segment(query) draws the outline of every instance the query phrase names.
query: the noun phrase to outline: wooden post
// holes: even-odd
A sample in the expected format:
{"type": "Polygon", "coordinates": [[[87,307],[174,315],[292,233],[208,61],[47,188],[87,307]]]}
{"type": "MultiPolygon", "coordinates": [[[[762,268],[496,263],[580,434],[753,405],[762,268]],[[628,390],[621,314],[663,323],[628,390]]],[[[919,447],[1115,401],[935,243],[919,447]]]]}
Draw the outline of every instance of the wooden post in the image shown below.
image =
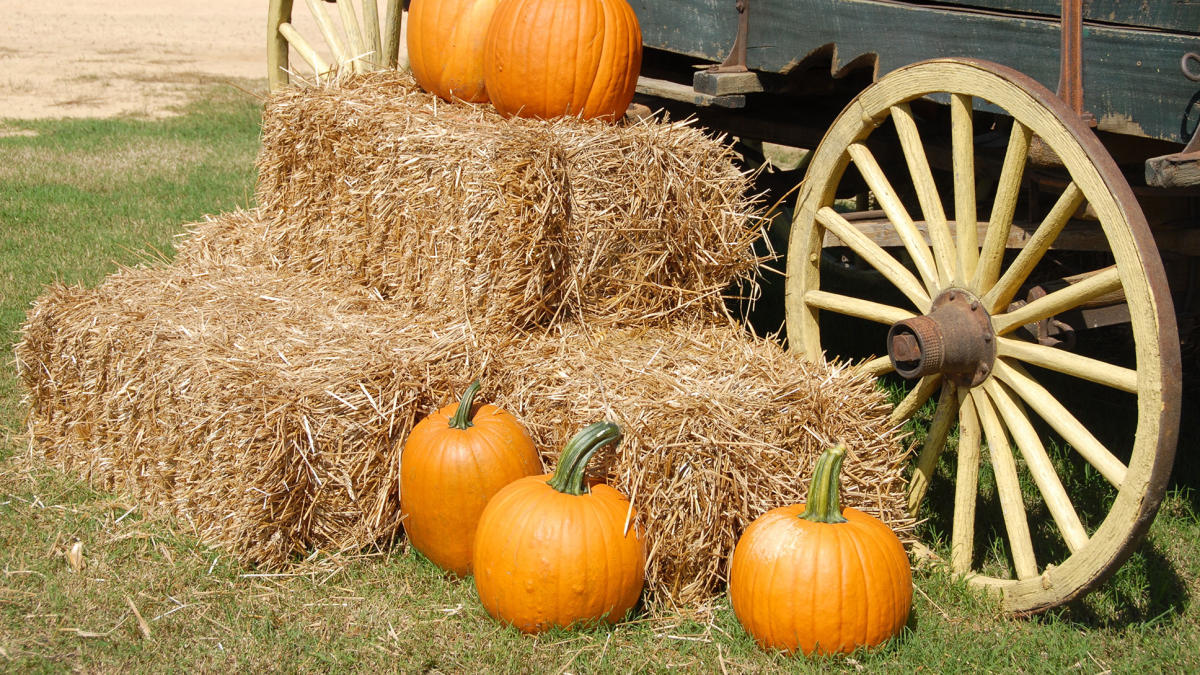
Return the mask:
{"type": "Polygon", "coordinates": [[[384,67],[395,68],[399,66],[399,51],[403,17],[403,9],[402,0],[387,0],[383,51],[384,59],[382,63],[384,67]]]}
{"type": "Polygon", "coordinates": [[[353,61],[353,70],[357,73],[362,73],[370,70],[367,60],[367,53],[370,49],[366,46],[352,0],[340,0],[336,3],[339,10],[343,29],[346,34],[350,47],[353,52],[350,56],[353,61]]]}
{"type": "Polygon", "coordinates": [[[372,70],[383,67],[384,61],[382,53],[381,39],[378,12],[377,0],[363,0],[362,6],[364,35],[366,45],[372,52],[368,59],[372,70]]]}
{"type": "Polygon", "coordinates": [[[291,19],[293,0],[271,0],[268,13],[267,42],[268,46],[267,57],[269,90],[274,91],[285,86],[289,83],[288,65],[288,43],[279,31],[279,25],[283,23],[289,23],[291,19]]]}

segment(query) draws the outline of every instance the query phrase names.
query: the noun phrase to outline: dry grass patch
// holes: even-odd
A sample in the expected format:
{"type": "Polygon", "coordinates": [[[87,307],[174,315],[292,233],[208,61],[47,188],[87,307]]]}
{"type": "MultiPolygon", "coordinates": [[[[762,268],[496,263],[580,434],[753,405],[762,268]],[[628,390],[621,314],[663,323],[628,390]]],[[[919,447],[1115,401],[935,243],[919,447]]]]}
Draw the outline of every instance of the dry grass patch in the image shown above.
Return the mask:
{"type": "Polygon", "coordinates": [[[194,168],[196,157],[210,152],[202,142],[168,141],[157,139],[153,142],[133,141],[121,147],[111,148],[98,157],[82,156],[76,152],[52,146],[24,146],[13,149],[8,156],[9,161],[0,164],[0,181],[19,183],[45,183],[49,181],[83,190],[94,191],[112,190],[114,182],[134,183],[156,178],[173,181],[180,181],[188,171],[194,168]]]}

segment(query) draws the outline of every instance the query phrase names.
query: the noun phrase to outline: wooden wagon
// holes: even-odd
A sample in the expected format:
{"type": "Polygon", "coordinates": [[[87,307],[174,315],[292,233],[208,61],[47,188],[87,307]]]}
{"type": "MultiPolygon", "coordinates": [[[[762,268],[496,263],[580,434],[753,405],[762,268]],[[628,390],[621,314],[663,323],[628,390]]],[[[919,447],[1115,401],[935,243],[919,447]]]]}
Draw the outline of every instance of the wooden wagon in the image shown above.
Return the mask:
{"type": "MultiPolygon", "coordinates": [[[[917,460],[909,491],[912,512],[928,517],[930,545],[972,583],[995,589],[1012,612],[1029,613],[1060,605],[1093,589],[1126,559],[1148,530],[1165,489],[1175,453],[1181,398],[1180,320],[1190,322],[1195,302],[1200,230],[1196,226],[1200,147],[1193,138],[1200,98],[1200,3],[1057,0],[631,0],[641,24],[645,53],[638,102],[676,117],[690,115],[739,139],[747,153],[769,164],[763,183],[799,187],[787,221],[776,229],[786,250],[786,341],[807,355],[862,359],[861,367],[904,384],[892,420],[912,428],[917,460]],[[812,149],[792,164],[776,160],[780,146],[812,149]]],[[[360,68],[395,66],[401,11],[400,0],[388,0],[381,25],[375,0],[365,0],[361,27],[348,0],[336,2],[346,32],[340,36],[319,0],[305,0],[335,58],[360,68]]],[[[292,0],[271,0],[268,61],[272,87],[286,83],[289,44],[320,71],[323,61],[291,23],[292,0]]]]}

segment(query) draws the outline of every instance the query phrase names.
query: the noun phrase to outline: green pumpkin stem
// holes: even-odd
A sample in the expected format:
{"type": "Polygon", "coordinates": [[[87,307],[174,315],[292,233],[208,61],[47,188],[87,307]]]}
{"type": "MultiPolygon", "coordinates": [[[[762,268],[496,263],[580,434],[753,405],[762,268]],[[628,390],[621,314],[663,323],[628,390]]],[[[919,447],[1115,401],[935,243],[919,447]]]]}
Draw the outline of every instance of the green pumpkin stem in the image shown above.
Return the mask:
{"type": "Polygon", "coordinates": [[[468,387],[464,393],[455,414],[450,418],[449,427],[457,429],[464,430],[474,426],[471,418],[471,414],[474,398],[482,386],[479,380],[475,380],[468,387]]]}
{"type": "Polygon", "coordinates": [[[584,480],[587,464],[596,451],[605,446],[619,442],[623,436],[620,427],[610,422],[597,422],[587,427],[575,435],[565,446],[554,474],[546,483],[561,493],[573,495],[582,495],[586,493],[584,480]]]}
{"type": "Polygon", "coordinates": [[[813,474],[805,510],[799,517],[812,522],[825,523],[838,523],[847,522],[840,507],[840,472],[846,449],[844,443],[839,443],[832,448],[826,449],[817,460],[813,474]]]}

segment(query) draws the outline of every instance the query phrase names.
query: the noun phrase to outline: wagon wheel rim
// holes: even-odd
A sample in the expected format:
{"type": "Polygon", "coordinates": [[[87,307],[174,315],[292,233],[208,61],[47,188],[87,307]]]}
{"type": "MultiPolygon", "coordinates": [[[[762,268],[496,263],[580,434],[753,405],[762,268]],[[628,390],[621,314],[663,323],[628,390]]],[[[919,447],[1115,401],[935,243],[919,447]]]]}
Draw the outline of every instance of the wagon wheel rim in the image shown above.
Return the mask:
{"type": "Polygon", "coordinates": [[[936,60],[899,69],[862,92],[837,119],[814,154],[797,206],[789,245],[786,302],[788,343],[814,359],[823,355],[818,314],[832,312],[890,326],[889,354],[864,361],[859,367],[880,375],[899,369],[920,379],[895,409],[891,423],[902,425],[929,399],[937,402],[910,484],[910,508],[915,514],[953,428],[959,429],[949,567],[973,583],[1000,591],[1006,609],[1025,614],[1058,606],[1095,588],[1125,560],[1148,530],[1164,491],[1174,455],[1179,413],[1179,342],[1163,269],[1147,225],[1130,188],[1097,138],[1060,99],[1030,78],[996,64],[967,60],[936,60]],[[1021,340],[1015,330],[1115,291],[1123,292],[1129,309],[1137,363],[1133,369],[1021,340]],[[1086,203],[1097,216],[1115,264],[1077,283],[1015,309],[1009,304],[1074,213],[1086,203]],[[1137,421],[1127,464],[1122,461],[1030,374],[1029,365],[1101,384],[1136,401],[1137,421]],[[1016,258],[1005,265],[1004,252],[1031,143],[1045,143],[1061,160],[1071,180],[1016,258]],[[1047,424],[1117,489],[1116,495],[1098,527],[1084,528],[1048,456],[1036,425],[1047,424]],[[989,215],[980,218],[984,234],[978,232],[973,140],[973,102],[978,97],[1014,119],[989,215]],[[820,289],[820,261],[825,232],[831,232],[882,275],[904,301],[899,306],[820,289]],[[983,573],[973,556],[979,469],[986,462],[994,475],[1014,578],[983,573]],[[859,170],[903,246],[906,266],[833,209],[837,187],[851,163],[859,170]],[[951,125],[952,213],[944,207],[909,102],[933,94],[949,97],[951,125]],[[929,235],[922,235],[865,141],[890,119],[929,235]],[[1041,560],[1033,549],[1020,483],[1018,457],[1069,552],[1065,559],[1041,560]],[[949,330],[979,311],[987,314],[966,333],[941,345],[958,348],[971,341],[970,357],[948,366],[917,331],[949,330]]]}
{"type": "Polygon", "coordinates": [[[396,68],[400,62],[399,53],[403,16],[401,0],[303,0],[311,26],[305,29],[299,28],[293,23],[294,0],[270,0],[268,11],[267,44],[268,81],[270,90],[274,91],[289,84],[291,74],[302,71],[318,82],[338,71],[366,72],[386,68],[396,68]],[[298,54],[300,63],[290,60],[290,53],[298,54]]]}

